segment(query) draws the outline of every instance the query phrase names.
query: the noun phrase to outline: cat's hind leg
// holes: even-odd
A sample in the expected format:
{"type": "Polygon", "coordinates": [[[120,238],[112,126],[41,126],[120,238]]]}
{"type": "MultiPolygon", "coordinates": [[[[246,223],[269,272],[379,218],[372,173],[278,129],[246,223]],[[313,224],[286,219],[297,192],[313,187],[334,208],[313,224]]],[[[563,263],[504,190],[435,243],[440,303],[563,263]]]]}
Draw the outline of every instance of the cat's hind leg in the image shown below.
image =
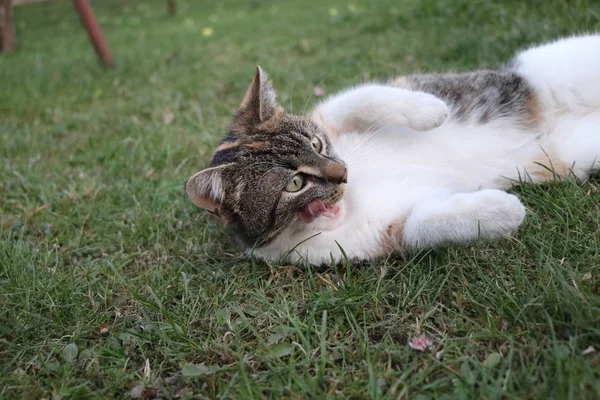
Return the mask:
{"type": "Polygon", "coordinates": [[[541,146],[543,153],[527,171],[542,180],[554,180],[555,174],[563,176],[572,174],[581,180],[600,169],[600,34],[561,39],[541,46],[533,47],[517,55],[513,63],[516,72],[525,78],[534,89],[543,115],[544,125],[540,128],[548,133],[541,146]]]}
{"type": "Polygon", "coordinates": [[[417,205],[407,218],[402,230],[401,246],[410,249],[429,248],[454,244],[463,244],[480,239],[491,239],[504,238],[513,234],[520,226],[525,216],[525,208],[516,196],[494,189],[488,189],[470,193],[459,193],[443,199],[436,198],[427,200],[417,205]]]}
{"type": "Polygon", "coordinates": [[[562,115],[556,118],[556,124],[553,131],[547,138],[549,145],[547,151],[539,162],[538,166],[534,165],[532,170],[541,170],[540,165],[549,166],[560,175],[566,176],[571,174],[580,179],[584,179],[600,170],[600,106],[597,111],[585,114],[572,114],[562,115]]]}
{"type": "Polygon", "coordinates": [[[536,90],[543,109],[550,112],[555,111],[561,112],[569,110],[582,112],[600,108],[600,34],[596,34],[562,39],[526,50],[517,55],[513,61],[513,69],[526,79],[536,90]]]}

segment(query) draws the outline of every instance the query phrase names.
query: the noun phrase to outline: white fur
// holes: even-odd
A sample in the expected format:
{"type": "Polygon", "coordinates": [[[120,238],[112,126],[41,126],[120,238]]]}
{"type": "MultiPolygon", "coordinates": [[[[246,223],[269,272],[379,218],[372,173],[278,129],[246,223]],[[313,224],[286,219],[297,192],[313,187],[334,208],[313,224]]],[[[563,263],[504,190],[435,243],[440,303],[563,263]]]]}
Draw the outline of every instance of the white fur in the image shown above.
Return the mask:
{"type": "Polygon", "coordinates": [[[381,85],[367,85],[343,92],[327,100],[315,110],[316,119],[345,133],[333,138],[334,149],[348,165],[349,176],[346,193],[339,204],[343,211],[336,222],[320,217],[312,225],[296,221],[269,245],[253,252],[264,259],[279,259],[287,250],[296,249],[289,255],[290,261],[320,264],[343,259],[338,243],[351,259],[370,259],[391,251],[383,238],[397,224],[402,227],[401,237],[391,236],[396,247],[414,249],[457,243],[464,243],[480,238],[500,238],[509,236],[517,230],[525,216],[524,207],[516,197],[502,191],[523,179],[539,182],[547,178],[528,174],[548,154],[551,158],[547,165],[557,162],[573,166],[573,173],[579,178],[585,178],[591,170],[598,170],[600,155],[600,35],[566,39],[522,52],[516,57],[515,70],[526,78],[534,88],[543,107],[542,122],[536,129],[525,129],[507,118],[495,120],[487,124],[461,123],[451,120],[444,122],[449,111],[443,102],[431,95],[381,85]],[[356,127],[357,121],[361,128],[357,133],[347,133],[347,126],[356,127]]]}
{"type": "Polygon", "coordinates": [[[408,127],[420,131],[430,130],[442,124],[450,112],[445,102],[430,94],[412,91],[383,85],[367,84],[343,92],[329,99],[319,107],[318,112],[334,130],[346,130],[350,128],[356,131],[363,131],[369,129],[374,129],[391,124],[408,127]],[[354,111],[348,114],[348,110],[354,111]]]}

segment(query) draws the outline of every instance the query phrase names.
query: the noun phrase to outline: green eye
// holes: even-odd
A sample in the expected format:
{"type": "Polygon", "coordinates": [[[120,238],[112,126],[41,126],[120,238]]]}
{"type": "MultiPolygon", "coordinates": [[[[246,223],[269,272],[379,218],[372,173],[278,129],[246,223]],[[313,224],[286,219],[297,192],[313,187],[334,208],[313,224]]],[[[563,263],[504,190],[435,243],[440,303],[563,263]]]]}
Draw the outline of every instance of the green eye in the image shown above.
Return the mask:
{"type": "Polygon", "coordinates": [[[300,174],[296,174],[288,184],[285,189],[290,192],[296,192],[300,190],[303,186],[304,180],[303,176],[300,174]]]}
{"type": "Polygon", "coordinates": [[[314,135],[311,141],[311,145],[313,148],[317,153],[321,153],[323,145],[322,146],[322,142],[320,138],[314,135]]]}

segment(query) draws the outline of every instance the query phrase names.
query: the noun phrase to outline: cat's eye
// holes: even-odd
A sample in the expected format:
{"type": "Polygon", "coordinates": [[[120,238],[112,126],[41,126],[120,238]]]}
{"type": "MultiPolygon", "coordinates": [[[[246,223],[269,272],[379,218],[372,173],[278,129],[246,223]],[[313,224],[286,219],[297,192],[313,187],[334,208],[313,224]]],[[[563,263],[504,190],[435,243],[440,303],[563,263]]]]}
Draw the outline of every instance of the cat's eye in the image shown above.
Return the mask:
{"type": "Polygon", "coordinates": [[[311,141],[311,145],[313,148],[317,153],[321,153],[323,146],[322,142],[320,138],[314,135],[311,141]]]}
{"type": "Polygon", "coordinates": [[[304,181],[304,177],[300,174],[296,174],[288,184],[286,187],[286,191],[291,192],[296,192],[300,190],[303,186],[304,181]]]}

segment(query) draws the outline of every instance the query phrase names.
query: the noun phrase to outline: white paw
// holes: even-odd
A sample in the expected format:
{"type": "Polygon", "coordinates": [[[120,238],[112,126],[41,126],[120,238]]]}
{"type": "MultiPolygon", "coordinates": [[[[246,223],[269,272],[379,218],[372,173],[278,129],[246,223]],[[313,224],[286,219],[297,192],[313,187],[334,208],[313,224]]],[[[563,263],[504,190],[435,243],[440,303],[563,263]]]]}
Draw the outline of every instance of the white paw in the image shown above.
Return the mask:
{"type": "Polygon", "coordinates": [[[424,93],[418,93],[414,98],[410,108],[407,111],[406,117],[408,121],[408,126],[414,130],[425,131],[433,129],[443,124],[448,117],[450,112],[445,102],[438,98],[432,95],[424,93]]]}
{"type": "Polygon", "coordinates": [[[525,208],[517,197],[502,191],[493,189],[487,189],[474,193],[470,196],[472,201],[477,203],[476,208],[476,214],[480,224],[481,236],[493,238],[507,237],[515,233],[524,220],[526,212],[525,208]]]}

